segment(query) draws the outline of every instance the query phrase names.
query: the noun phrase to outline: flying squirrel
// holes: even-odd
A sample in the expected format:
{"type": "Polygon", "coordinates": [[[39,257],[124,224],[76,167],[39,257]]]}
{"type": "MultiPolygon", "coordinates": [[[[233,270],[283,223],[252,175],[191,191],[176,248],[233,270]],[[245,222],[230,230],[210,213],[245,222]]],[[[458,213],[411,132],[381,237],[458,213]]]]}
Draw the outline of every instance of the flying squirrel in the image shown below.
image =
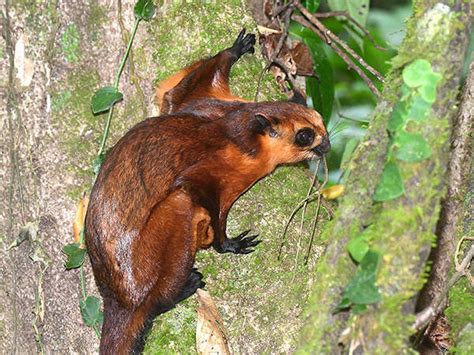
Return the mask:
{"type": "Polygon", "coordinates": [[[233,45],[210,58],[199,61],[183,69],[160,84],[157,90],[157,99],[161,107],[161,115],[140,122],[124,135],[108,153],[102,165],[92,190],[85,221],[86,244],[96,282],[104,301],[104,317],[100,345],[100,354],[128,354],[142,351],[144,330],[149,327],[154,317],[169,310],[204,286],[202,275],[193,267],[197,250],[212,247],[219,253],[249,254],[260,241],[246,232],[230,239],[226,234],[227,215],[233,203],[255,183],[272,172],[278,165],[292,163],[323,156],[330,148],[328,136],[321,117],[317,112],[300,104],[291,102],[251,102],[232,95],[229,88],[229,75],[232,65],[246,52],[254,53],[255,35],[245,33],[245,28],[239,34],[233,45]]]}

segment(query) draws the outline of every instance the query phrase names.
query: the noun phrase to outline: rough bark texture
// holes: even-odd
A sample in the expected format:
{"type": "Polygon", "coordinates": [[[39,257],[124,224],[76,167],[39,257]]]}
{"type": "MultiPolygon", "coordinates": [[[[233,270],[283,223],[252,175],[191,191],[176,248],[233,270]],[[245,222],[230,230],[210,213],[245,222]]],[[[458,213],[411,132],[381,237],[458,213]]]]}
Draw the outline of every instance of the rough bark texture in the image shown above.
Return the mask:
{"type": "Polygon", "coordinates": [[[364,350],[369,353],[380,352],[396,352],[407,348],[410,335],[416,296],[424,281],[425,263],[434,239],[435,226],[438,219],[441,199],[446,191],[444,182],[447,164],[450,129],[456,110],[456,103],[462,66],[472,19],[470,2],[460,1],[419,1],[414,3],[414,13],[408,24],[406,37],[399,50],[399,54],[393,61],[393,69],[387,79],[384,91],[384,98],[379,104],[372,118],[365,141],[359,147],[352,161],[351,175],[347,184],[347,194],[341,204],[334,222],[325,232],[329,245],[319,267],[317,275],[318,281],[308,311],[308,322],[301,340],[301,352],[339,352],[341,347],[364,350]],[[372,196],[379,180],[386,155],[388,143],[386,126],[392,110],[400,95],[401,73],[403,67],[419,57],[431,62],[434,70],[443,76],[427,124],[414,126],[412,130],[422,134],[429,143],[434,153],[430,159],[416,164],[399,163],[405,187],[405,194],[400,198],[380,204],[373,204],[372,196]],[[347,242],[369,224],[373,227],[373,247],[383,255],[377,282],[384,298],[381,302],[358,317],[345,312],[331,314],[335,307],[340,301],[342,291],[356,268],[345,250],[347,242]]]}

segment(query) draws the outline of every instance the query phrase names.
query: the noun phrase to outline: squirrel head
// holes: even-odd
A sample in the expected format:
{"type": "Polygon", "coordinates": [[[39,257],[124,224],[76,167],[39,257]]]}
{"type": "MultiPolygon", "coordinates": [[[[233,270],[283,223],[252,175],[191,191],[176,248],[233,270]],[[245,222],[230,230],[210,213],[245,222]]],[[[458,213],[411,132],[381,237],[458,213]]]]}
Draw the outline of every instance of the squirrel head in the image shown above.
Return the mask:
{"type": "Polygon", "coordinates": [[[262,149],[262,153],[267,154],[276,165],[290,163],[295,163],[306,159],[319,158],[329,152],[331,146],[329,140],[327,132],[320,114],[314,110],[310,109],[298,104],[287,102],[279,103],[266,103],[260,104],[254,114],[251,124],[252,130],[256,132],[262,149]]]}

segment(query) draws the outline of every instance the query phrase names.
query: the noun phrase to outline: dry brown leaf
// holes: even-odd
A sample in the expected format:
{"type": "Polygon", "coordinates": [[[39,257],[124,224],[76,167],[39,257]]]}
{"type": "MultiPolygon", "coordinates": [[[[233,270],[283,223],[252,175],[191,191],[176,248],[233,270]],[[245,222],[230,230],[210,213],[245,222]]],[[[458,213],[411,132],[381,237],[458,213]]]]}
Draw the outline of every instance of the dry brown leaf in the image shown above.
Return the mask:
{"type": "Polygon", "coordinates": [[[230,355],[227,337],[222,318],[212,298],[208,292],[198,288],[197,293],[199,303],[196,333],[196,349],[199,354],[230,355]]]}
{"type": "MultiPolygon", "coordinates": [[[[84,222],[88,204],[89,203],[89,199],[87,195],[84,195],[79,202],[77,206],[75,218],[72,225],[73,231],[74,241],[77,243],[81,243],[81,237],[80,235],[82,230],[84,226],[84,222]]],[[[82,244],[81,245],[81,249],[82,248],[86,247],[82,244]]]]}
{"type": "Polygon", "coordinates": [[[308,48],[304,43],[300,42],[296,42],[296,44],[290,50],[291,55],[296,66],[296,75],[305,76],[314,76],[313,65],[313,60],[310,52],[308,48]]]}

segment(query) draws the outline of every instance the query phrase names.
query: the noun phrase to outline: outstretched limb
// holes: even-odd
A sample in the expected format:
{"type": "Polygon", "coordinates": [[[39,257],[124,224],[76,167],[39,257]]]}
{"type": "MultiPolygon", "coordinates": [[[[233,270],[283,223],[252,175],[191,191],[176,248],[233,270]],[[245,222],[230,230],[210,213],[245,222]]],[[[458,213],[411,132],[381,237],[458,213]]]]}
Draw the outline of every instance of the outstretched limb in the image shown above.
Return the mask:
{"type": "Polygon", "coordinates": [[[206,60],[201,60],[182,70],[160,84],[157,90],[157,99],[161,110],[161,114],[169,114],[177,111],[187,103],[194,100],[206,98],[213,98],[228,101],[248,101],[232,95],[229,86],[229,76],[232,65],[242,56],[247,53],[253,53],[256,39],[254,34],[248,33],[243,29],[240,33],[232,46],[220,52],[215,56],[206,60]]]}

